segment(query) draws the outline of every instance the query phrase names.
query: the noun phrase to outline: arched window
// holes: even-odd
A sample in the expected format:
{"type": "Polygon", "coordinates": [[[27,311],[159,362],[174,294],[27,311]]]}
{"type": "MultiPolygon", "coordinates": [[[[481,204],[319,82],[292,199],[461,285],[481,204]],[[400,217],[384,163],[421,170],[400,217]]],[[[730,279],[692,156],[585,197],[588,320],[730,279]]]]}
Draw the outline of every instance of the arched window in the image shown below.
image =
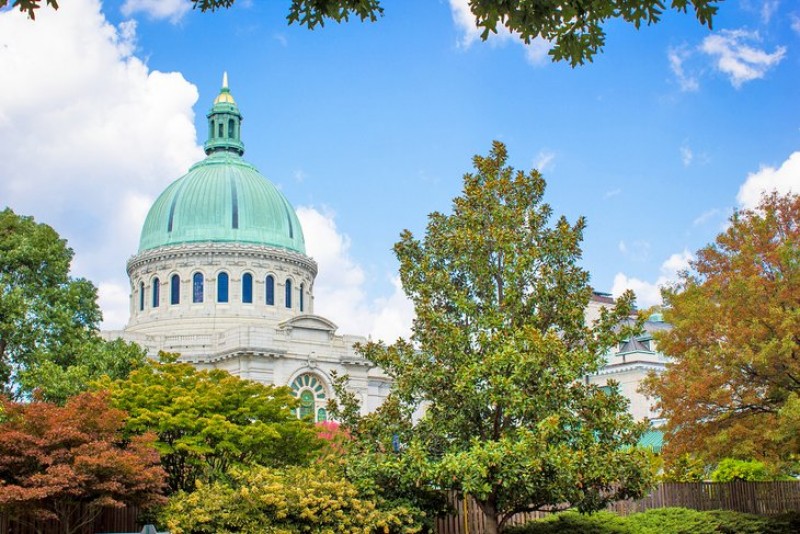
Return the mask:
{"type": "Polygon", "coordinates": [[[300,284],[299,289],[299,306],[300,312],[304,312],[304,284],[300,284]]]}
{"type": "Polygon", "coordinates": [[[143,282],[140,283],[139,292],[139,310],[142,311],[144,310],[145,298],[145,287],[143,282]]]}
{"type": "Polygon", "coordinates": [[[285,283],[285,308],[292,308],[292,284],[291,280],[287,279],[285,283]]]}
{"type": "Polygon", "coordinates": [[[160,301],[160,281],[158,277],[155,277],[152,282],[152,307],[155,308],[159,307],[160,301]]]}
{"type": "Polygon", "coordinates": [[[266,290],[266,305],[274,305],[275,301],[275,280],[272,275],[268,275],[265,280],[266,290]]]}
{"type": "Polygon", "coordinates": [[[170,302],[172,305],[176,305],[180,303],[180,277],[177,273],[171,276],[170,289],[170,302]]]}
{"type": "Polygon", "coordinates": [[[223,124],[221,121],[218,125],[218,137],[221,138],[224,136],[223,131],[223,124]]]}
{"type": "Polygon", "coordinates": [[[242,303],[253,303],[253,278],[251,273],[245,273],[242,278],[242,303]]]}
{"type": "Polygon", "coordinates": [[[228,137],[232,139],[235,138],[235,132],[234,130],[235,128],[233,119],[229,119],[228,126],[228,137]]]}
{"type": "Polygon", "coordinates": [[[192,293],[192,297],[193,303],[202,303],[204,295],[204,278],[202,273],[196,272],[193,276],[192,293]]]}
{"type": "Polygon", "coordinates": [[[224,272],[220,272],[217,277],[217,302],[223,303],[227,303],[229,300],[229,278],[228,274],[224,272]]]}
{"type": "Polygon", "coordinates": [[[300,404],[296,411],[297,416],[300,418],[310,417],[312,421],[318,422],[327,420],[327,414],[325,408],[327,401],[325,389],[318,377],[312,374],[306,373],[299,376],[292,381],[291,386],[294,395],[300,400],[300,404]]]}

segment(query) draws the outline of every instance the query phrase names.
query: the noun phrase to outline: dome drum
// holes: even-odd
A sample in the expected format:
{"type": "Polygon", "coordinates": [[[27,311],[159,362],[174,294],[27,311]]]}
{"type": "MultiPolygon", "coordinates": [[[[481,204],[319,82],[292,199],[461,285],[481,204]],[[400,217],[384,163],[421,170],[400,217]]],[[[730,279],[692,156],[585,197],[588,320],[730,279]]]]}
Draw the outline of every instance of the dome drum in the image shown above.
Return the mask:
{"type": "Polygon", "coordinates": [[[306,256],[279,249],[248,245],[209,243],[198,243],[148,251],[131,258],[128,263],[128,272],[131,283],[131,316],[126,331],[168,334],[175,327],[169,323],[174,319],[191,319],[181,329],[207,332],[224,330],[238,324],[269,322],[275,324],[299,315],[312,314],[314,305],[313,285],[317,270],[316,263],[306,256]]]}

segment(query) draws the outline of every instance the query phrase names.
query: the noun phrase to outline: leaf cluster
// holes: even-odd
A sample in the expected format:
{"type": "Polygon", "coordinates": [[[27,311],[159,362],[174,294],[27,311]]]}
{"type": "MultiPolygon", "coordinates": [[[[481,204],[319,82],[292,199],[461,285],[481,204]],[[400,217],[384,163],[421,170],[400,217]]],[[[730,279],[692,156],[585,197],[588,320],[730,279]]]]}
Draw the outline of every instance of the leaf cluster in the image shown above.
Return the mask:
{"type": "Polygon", "coordinates": [[[729,227],[710,245],[698,252],[691,271],[683,273],[675,286],[665,290],[665,320],[674,326],[656,337],[662,351],[674,358],[664,374],[650,378],[644,388],[658,399],[661,412],[668,421],[668,442],[664,452],[668,460],[693,452],[712,463],[724,457],[761,460],[775,464],[792,464],[800,450],[797,434],[797,396],[800,392],[800,244],[800,195],[780,196],[774,193],[764,197],[757,209],[739,211],[732,216],[729,227]]]}
{"type": "MultiPolygon", "coordinates": [[[[42,0],[13,0],[11,4],[12,8],[18,8],[20,12],[26,13],[30,19],[35,20],[36,11],[41,7],[42,0]]],[[[59,6],[57,0],[46,0],[45,4],[57,10],[59,6]]],[[[0,10],[8,5],[9,0],[0,0],[0,10]]]]}
{"type": "Polygon", "coordinates": [[[371,342],[358,348],[365,357],[382,368],[393,380],[392,393],[383,413],[351,422],[345,417],[346,426],[363,447],[400,465],[398,477],[428,488],[449,488],[474,496],[489,518],[497,518],[501,527],[512,514],[569,502],[585,510],[600,508],[607,500],[641,494],[650,484],[650,457],[634,446],[644,429],[627,414],[627,402],[616,390],[606,391],[586,383],[583,377],[601,368],[604,353],[637,328],[619,328],[631,315],[633,294],[623,295],[613,309],[605,309],[596,323],[587,325],[584,312],[591,296],[587,273],[578,266],[584,219],[570,225],[563,217],[551,224],[551,208],[542,201],[546,182],[536,170],[527,173],[508,167],[505,145],[496,141],[488,157],[474,157],[475,172],[464,176],[464,194],[454,200],[452,215],[431,214],[424,239],[419,240],[406,230],[395,247],[403,288],[415,307],[413,338],[390,345],[371,342]],[[425,413],[412,425],[411,413],[425,413]]]}
{"type": "Polygon", "coordinates": [[[84,393],[70,399],[64,407],[44,402],[18,403],[3,400],[0,422],[0,510],[20,519],[59,519],[63,532],[80,531],[81,525],[90,522],[102,508],[132,505],[147,507],[163,503],[164,472],[159,465],[158,453],[153,446],[155,435],[146,434],[123,441],[122,431],[126,413],[110,406],[107,395],[102,393],[84,393]],[[85,504],[86,515],[76,520],[73,514],[85,504]]]}
{"type": "Polygon", "coordinates": [[[357,488],[335,472],[318,466],[295,467],[276,469],[257,467],[233,470],[228,481],[200,485],[192,494],[181,492],[173,496],[163,513],[168,530],[174,534],[227,533],[259,534],[264,533],[323,533],[334,532],[351,533],[376,532],[413,534],[421,530],[415,518],[405,507],[398,507],[390,510],[380,509],[371,500],[362,498],[357,488]]]}
{"type": "Polygon", "coordinates": [[[124,428],[127,437],[153,431],[157,436],[156,446],[167,474],[170,491],[192,491],[197,481],[210,480],[222,477],[233,467],[254,465],[279,466],[307,463],[321,446],[313,426],[305,421],[298,420],[294,412],[296,401],[289,388],[270,386],[239,378],[221,370],[196,370],[191,364],[176,362],[174,357],[164,355],[161,361],[151,363],[132,372],[127,379],[113,381],[107,377],[95,384],[97,388],[107,390],[114,405],[128,413],[124,428]]]}
{"type": "Polygon", "coordinates": [[[69,267],[74,253],[50,226],[36,223],[31,217],[20,216],[7,208],[0,212],[0,392],[12,396],[26,396],[31,394],[35,382],[25,379],[25,374],[46,362],[64,369],[76,363],[76,356],[85,351],[97,351],[102,342],[97,335],[97,325],[101,318],[96,289],[88,280],[70,278],[69,267]]]}
{"type": "Polygon", "coordinates": [[[531,521],[523,526],[509,528],[510,534],[636,534],[709,534],[726,533],[749,534],[787,534],[796,532],[800,524],[800,518],[795,515],[788,515],[776,517],[765,517],[724,510],[699,511],[682,508],[662,508],[634,514],[624,517],[605,511],[586,515],[573,512],[560,513],[541,520],[531,521]]]}

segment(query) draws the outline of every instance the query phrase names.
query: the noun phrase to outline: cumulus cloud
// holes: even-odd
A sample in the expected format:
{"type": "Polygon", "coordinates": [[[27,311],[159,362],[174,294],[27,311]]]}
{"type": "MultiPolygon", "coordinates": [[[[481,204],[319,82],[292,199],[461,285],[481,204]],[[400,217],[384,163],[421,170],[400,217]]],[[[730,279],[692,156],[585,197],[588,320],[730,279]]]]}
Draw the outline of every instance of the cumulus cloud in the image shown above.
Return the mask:
{"type": "Polygon", "coordinates": [[[741,208],[753,208],[757,206],[763,194],[775,191],[781,194],[795,193],[800,195],[800,151],[796,151],[777,168],[769,166],[763,166],[756,172],[748,174],[747,178],[737,194],[737,199],[741,208]]]}
{"type": "Polygon", "coordinates": [[[128,317],[128,285],[124,262],[137,249],[138,234],[149,206],[157,194],[203,155],[196,141],[193,106],[198,96],[197,89],[179,74],[151,71],[135,54],[136,25],[131,20],[114,27],[103,16],[99,0],[73,0],[62,5],[59,10],[41,10],[34,25],[17,11],[0,12],[0,79],[7,80],[0,95],[0,147],[0,199],[18,213],[29,214],[53,226],[69,243],[76,253],[73,272],[98,284],[107,328],[120,328],[128,317]]]}
{"type": "Polygon", "coordinates": [[[617,273],[613,281],[612,293],[615,298],[620,296],[624,291],[629,289],[635,292],[638,307],[645,308],[662,303],[660,289],[665,286],[677,280],[679,272],[689,269],[690,263],[695,257],[685,249],[683,252],[673,254],[662,263],[659,276],[655,282],[651,282],[633,277],[629,277],[623,273],[617,273]]]}
{"type": "Polygon", "coordinates": [[[127,17],[137,13],[143,13],[152,19],[161,20],[167,19],[174,24],[180,21],[185,14],[190,10],[191,4],[186,0],[126,0],[121,9],[122,13],[127,17]]]}
{"type": "Polygon", "coordinates": [[[392,278],[393,291],[389,296],[370,300],[367,296],[365,288],[367,277],[363,269],[350,255],[350,238],[338,230],[333,213],[328,210],[319,210],[313,207],[301,206],[296,210],[304,231],[307,253],[316,260],[319,266],[319,273],[315,282],[315,313],[329,318],[337,324],[341,333],[368,335],[391,343],[399,337],[409,337],[413,317],[413,306],[403,292],[398,279],[392,278]]]}
{"type": "Polygon", "coordinates": [[[758,33],[741,29],[737,30],[723,30],[704,39],[700,47],[702,52],[713,58],[715,66],[718,70],[727,76],[734,87],[739,88],[746,82],[763,78],[770,69],[778,64],[785,57],[786,47],[780,46],[770,53],[756,46],[761,40],[758,33]]]}
{"type": "MultiPolygon", "coordinates": [[[[476,20],[469,7],[469,0],[449,0],[453,21],[456,27],[462,33],[457,45],[465,49],[481,39],[482,30],[477,27],[476,20]]],[[[493,44],[497,44],[510,42],[517,43],[525,49],[525,56],[529,63],[536,65],[542,65],[549,62],[548,53],[551,46],[548,41],[539,37],[532,40],[530,44],[526,44],[518,36],[501,26],[497,28],[497,33],[490,35],[488,41],[493,44]]]]}

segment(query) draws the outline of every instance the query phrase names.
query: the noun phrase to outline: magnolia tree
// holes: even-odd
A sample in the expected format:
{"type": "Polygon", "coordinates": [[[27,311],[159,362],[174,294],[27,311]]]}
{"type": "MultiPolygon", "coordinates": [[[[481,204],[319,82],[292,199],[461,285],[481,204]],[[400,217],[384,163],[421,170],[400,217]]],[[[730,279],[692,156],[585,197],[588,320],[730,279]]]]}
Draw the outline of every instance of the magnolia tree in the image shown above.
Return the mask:
{"type": "Polygon", "coordinates": [[[601,367],[606,351],[632,332],[618,327],[631,314],[633,295],[626,292],[611,309],[605,309],[595,323],[587,324],[584,313],[592,293],[587,272],[578,266],[584,219],[572,224],[562,217],[551,224],[551,208],[542,201],[546,183],[538,171],[522,172],[507,166],[506,146],[496,141],[488,157],[474,157],[475,172],[465,175],[463,195],[454,200],[452,214],[433,213],[422,241],[405,230],[395,248],[404,290],[416,308],[412,339],[391,344],[369,343],[359,348],[367,358],[384,369],[393,380],[392,394],[380,413],[361,421],[346,403],[337,413],[362,437],[402,481],[409,479],[411,485],[451,489],[474,497],[487,518],[487,533],[496,534],[514,513],[568,505],[594,511],[609,500],[640,495],[650,483],[649,454],[635,447],[642,430],[626,411],[627,401],[613,389],[608,392],[587,383],[584,378],[601,367]],[[409,415],[417,409],[425,412],[415,425],[409,415]],[[374,424],[384,414],[384,425],[374,424]]]}

